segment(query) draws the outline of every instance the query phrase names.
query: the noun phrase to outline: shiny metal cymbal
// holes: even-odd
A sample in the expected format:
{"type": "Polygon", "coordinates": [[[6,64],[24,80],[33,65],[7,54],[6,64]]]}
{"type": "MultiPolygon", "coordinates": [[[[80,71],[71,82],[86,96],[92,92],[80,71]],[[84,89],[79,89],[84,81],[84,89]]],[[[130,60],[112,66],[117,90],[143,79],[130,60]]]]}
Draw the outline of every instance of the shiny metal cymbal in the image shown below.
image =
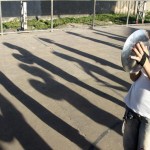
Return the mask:
{"type": "Polygon", "coordinates": [[[121,60],[123,68],[126,72],[135,72],[140,70],[143,68],[139,65],[138,65],[136,61],[131,59],[130,57],[131,55],[135,55],[132,50],[132,49],[136,43],[140,42],[140,41],[144,43],[144,45],[148,47],[149,49],[149,33],[145,30],[137,30],[131,34],[127,39],[123,47],[121,54],[121,60]]]}

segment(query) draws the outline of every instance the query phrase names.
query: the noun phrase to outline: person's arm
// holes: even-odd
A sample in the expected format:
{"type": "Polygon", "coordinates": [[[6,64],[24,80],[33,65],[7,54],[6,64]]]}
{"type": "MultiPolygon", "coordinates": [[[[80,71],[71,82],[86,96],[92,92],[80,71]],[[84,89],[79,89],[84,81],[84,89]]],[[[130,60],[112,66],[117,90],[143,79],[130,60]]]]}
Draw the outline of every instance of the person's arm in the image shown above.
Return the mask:
{"type": "MultiPolygon", "coordinates": [[[[135,56],[131,56],[130,58],[136,60],[139,64],[143,58],[145,52],[149,57],[149,53],[147,47],[145,46],[144,45],[141,41],[139,44],[138,42],[132,50],[135,52],[135,56]]],[[[149,79],[150,79],[150,63],[148,58],[146,57],[142,64],[144,64],[142,66],[144,69],[149,79]]]]}
{"type": "Polygon", "coordinates": [[[150,79],[150,63],[148,59],[147,58],[143,67],[149,79],[150,79]]]}
{"type": "Polygon", "coordinates": [[[141,75],[141,71],[133,73],[130,73],[130,79],[135,82],[140,76],[141,75]]]}

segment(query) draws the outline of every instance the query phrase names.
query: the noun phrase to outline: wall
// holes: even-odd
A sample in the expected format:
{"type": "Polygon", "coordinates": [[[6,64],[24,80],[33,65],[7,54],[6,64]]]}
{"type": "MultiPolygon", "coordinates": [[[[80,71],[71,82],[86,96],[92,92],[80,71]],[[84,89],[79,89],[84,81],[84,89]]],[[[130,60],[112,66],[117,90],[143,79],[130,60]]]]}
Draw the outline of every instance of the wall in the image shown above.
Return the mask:
{"type": "MultiPolygon", "coordinates": [[[[54,15],[59,17],[65,15],[75,15],[92,14],[93,12],[93,1],[54,1],[54,15]]],[[[128,11],[129,2],[124,1],[124,2],[119,1],[117,2],[109,1],[101,2],[97,1],[96,8],[96,13],[113,13],[111,12],[120,13],[127,13],[128,11]]],[[[31,2],[27,2],[27,13],[28,17],[31,16],[35,17],[38,16],[50,16],[51,12],[50,10],[51,6],[51,2],[49,1],[33,1],[31,2]]],[[[6,2],[2,2],[2,13],[3,17],[8,18],[16,17],[20,17],[20,11],[21,9],[20,2],[4,1],[6,2]]],[[[131,5],[131,13],[136,13],[136,2],[132,2],[131,5]]],[[[147,10],[149,10],[150,6],[150,2],[147,2],[147,10]]]]}
{"type": "MultiPolygon", "coordinates": [[[[92,14],[93,12],[93,1],[54,1],[54,15],[58,16],[63,15],[73,15],[88,14],[92,14]]],[[[48,16],[52,13],[50,11],[51,5],[50,1],[34,1],[32,2],[27,2],[27,12],[28,16],[48,16]]],[[[20,8],[21,10],[20,2],[12,2],[4,1],[6,2],[2,2],[2,13],[3,17],[19,17],[20,15],[20,8]]],[[[114,8],[116,4],[116,2],[97,2],[96,9],[96,13],[107,13],[114,12],[114,8]]]]}
{"type": "MultiPolygon", "coordinates": [[[[132,14],[136,14],[137,13],[137,9],[138,1],[134,1],[129,4],[129,1],[118,1],[116,4],[114,12],[117,13],[127,13],[128,12],[128,8],[130,4],[130,13],[132,14]]],[[[146,11],[145,9],[146,12],[150,10],[150,2],[147,2],[146,5],[146,11]]]]}

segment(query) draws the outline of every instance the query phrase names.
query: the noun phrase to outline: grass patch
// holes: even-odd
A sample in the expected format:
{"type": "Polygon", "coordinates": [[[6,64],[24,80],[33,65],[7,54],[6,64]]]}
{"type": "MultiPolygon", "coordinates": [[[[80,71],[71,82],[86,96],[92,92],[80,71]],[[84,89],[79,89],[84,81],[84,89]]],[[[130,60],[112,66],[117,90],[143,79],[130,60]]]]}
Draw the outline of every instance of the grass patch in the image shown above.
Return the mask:
{"type": "Polygon", "coordinates": [[[15,20],[3,23],[3,28],[6,29],[16,29],[20,27],[20,23],[18,19],[13,19],[15,20]]]}
{"type": "MultiPolygon", "coordinates": [[[[117,24],[121,25],[122,24],[126,24],[127,16],[126,14],[97,14],[95,17],[95,24],[98,25],[106,25],[106,24],[111,22],[111,24],[117,24]]],[[[56,28],[63,25],[67,25],[69,23],[74,23],[78,24],[91,25],[93,17],[92,16],[88,16],[86,17],[68,17],[64,18],[54,19],[53,24],[54,28],[56,28]]],[[[39,19],[41,20],[33,19],[32,20],[28,20],[28,29],[36,30],[43,29],[49,29],[51,26],[51,21],[49,20],[45,20],[39,19]]],[[[3,26],[4,30],[11,29],[16,29],[20,28],[20,21],[18,19],[14,19],[14,20],[9,22],[3,23],[3,26]]],[[[134,15],[130,15],[129,22],[129,24],[134,24],[136,21],[136,16],[134,15]]],[[[146,15],[145,19],[145,23],[150,23],[150,13],[149,11],[146,15]]],[[[138,21],[141,22],[141,21],[142,20],[138,21]]]]}

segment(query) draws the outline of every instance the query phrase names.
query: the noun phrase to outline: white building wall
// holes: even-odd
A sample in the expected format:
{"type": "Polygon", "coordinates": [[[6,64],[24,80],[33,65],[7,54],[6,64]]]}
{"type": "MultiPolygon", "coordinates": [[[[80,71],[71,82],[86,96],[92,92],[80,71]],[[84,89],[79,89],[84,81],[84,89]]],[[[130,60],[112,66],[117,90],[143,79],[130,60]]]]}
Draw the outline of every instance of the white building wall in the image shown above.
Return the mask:
{"type": "MultiPolygon", "coordinates": [[[[130,13],[132,14],[136,14],[137,8],[137,6],[138,2],[136,1],[131,2],[127,1],[119,1],[116,3],[116,7],[114,8],[114,12],[117,13],[128,13],[128,9],[130,6],[130,13]]],[[[149,11],[150,11],[150,2],[147,2],[146,5],[146,12],[149,11]]]]}

